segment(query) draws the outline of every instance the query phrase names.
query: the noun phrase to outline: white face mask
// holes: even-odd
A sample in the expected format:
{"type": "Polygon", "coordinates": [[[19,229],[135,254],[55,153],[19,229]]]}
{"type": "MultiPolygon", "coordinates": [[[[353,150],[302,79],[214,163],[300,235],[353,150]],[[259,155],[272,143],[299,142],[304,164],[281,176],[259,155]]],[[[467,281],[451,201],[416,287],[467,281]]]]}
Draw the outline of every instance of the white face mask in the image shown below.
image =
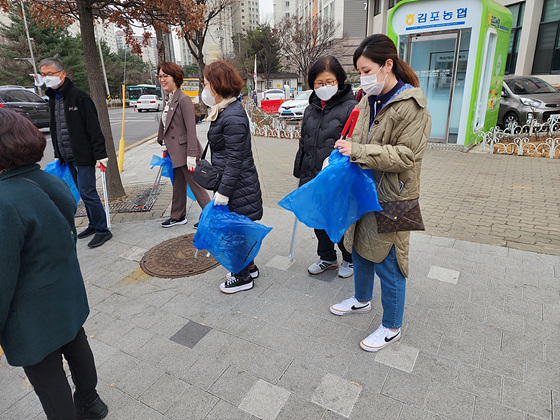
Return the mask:
{"type": "Polygon", "coordinates": [[[381,66],[377,73],[373,75],[361,76],[360,80],[361,84],[361,88],[363,89],[365,93],[371,96],[376,96],[380,94],[383,89],[387,75],[382,83],[377,81],[377,76],[383,67],[381,66]]]}
{"type": "Polygon", "coordinates": [[[45,76],[43,78],[45,85],[49,88],[55,88],[62,83],[60,77],[52,76],[45,76]]]}
{"type": "Polygon", "coordinates": [[[321,100],[326,101],[330,100],[338,91],[338,85],[330,86],[332,85],[326,85],[315,89],[316,96],[317,95],[321,100]]]}
{"type": "Polygon", "coordinates": [[[206,105],[211,107],[216,105],[216,103],[215,96],[212,95],[209,89],[205,88],[204,87],[201,97],[202,100],[206,105]]]}

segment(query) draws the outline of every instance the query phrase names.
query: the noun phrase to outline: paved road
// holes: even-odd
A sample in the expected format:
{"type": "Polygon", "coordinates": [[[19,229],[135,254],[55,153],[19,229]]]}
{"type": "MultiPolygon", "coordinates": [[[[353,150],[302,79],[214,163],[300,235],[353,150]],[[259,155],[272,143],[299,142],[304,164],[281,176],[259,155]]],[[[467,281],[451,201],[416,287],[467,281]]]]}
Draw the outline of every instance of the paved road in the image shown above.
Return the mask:
{"type": "MultiPolygon", "coordinates": [[[[129,146],[156,133],[158,128],[160,113],[156,112],[146,112],[142,113],[136,112],[131,108],[126,108],[125,113],[125,147],[129,146]]],[[[110,109],[109,114],[115,147],[118,152],[121,137],[122,119],[122,109],[110,109]]],[[[40,163],[42,167],[54,159],[54,154],[50,135],[48,130],[42,129],[47,138],[47,145],[44,156],[40,163]]]]}

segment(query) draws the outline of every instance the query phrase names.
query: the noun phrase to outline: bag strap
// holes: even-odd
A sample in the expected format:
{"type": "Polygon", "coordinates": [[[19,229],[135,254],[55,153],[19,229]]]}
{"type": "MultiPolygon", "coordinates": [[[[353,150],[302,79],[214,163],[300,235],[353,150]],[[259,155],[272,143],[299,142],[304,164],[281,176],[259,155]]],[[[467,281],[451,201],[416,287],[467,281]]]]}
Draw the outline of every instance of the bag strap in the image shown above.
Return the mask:
{"type": "Polygon", "coordinates": [[[77,232],[75,228],[66,216],[65,216],[60,207],[56,201],[52,199],[51,195],[39,184],[36,182],[28,178],[24,177],[20,176],[22,177],[15,177],[12,179],[20,179],[24,180],[33,184],[42,190],[56,206],[68,224],[72,233],[75,238],[77,237],[77,232]]]}
{"type": "Polygon", "coordinates": [[[209,146],[209,141],[208,141],[204,149],[203,153],[201,157],[201,161],[203,158],[204,160],[209,146]]]}

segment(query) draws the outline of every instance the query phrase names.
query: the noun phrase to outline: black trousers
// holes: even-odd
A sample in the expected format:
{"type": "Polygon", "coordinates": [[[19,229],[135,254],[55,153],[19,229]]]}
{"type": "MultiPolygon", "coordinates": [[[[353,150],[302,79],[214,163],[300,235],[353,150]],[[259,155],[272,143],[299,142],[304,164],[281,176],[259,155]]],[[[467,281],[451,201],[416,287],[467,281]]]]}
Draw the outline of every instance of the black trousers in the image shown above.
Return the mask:
{"type": "MultiPolygon", "coordinates": [[[[325,230],[314,229],[316,236],[318,240],[317,253],[320,259],[327,261],[336,261],[337,259],[336,251],[333,243],[330,239],[328,235],[325,230]]],[[[344,246],[344,235],[341,240],[338,244],[338,246],[343,256],[343,260],[347,262],[352,263],[352,254],[347,251],[344,246]]]]}
{"type": "Polygon", "coordinates": [[[50,354],[37,364],[23,367],[26,374],[36,393],[39,398],[48,419],[65,420],[76,420],[76,408],[94,401],[98,396],[96,391],[97,375],[93,355],[83,328],[81,328],[73,340],[50,354]],[[76,387],[73,400],[71,389],[63,369],[62,358],[63,354],[70,368],[72,379],[76,387]]]}

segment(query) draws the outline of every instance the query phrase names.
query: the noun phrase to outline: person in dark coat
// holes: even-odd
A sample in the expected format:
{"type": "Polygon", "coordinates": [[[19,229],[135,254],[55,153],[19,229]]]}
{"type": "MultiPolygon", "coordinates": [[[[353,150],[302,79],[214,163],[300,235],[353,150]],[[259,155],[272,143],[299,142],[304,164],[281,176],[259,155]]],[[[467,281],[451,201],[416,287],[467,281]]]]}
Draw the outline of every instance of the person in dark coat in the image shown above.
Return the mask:
{"type": "MultiPolygon", "coordinates": [[[[294,164],[294,176],[299,179],[299,187],[313,179],[328,162],[328,158],[334,147],[335,142],[340,138],[344,126],[357,102],[354,97],[350,84],[345,84],[346,73],[336,58],[332,56],[320,58],[314,63],[309,72],[308,77],[309,86],[314,88],[303,117],[299,147],[294,164]]],[[[338,246],[342,254],[343,260],[339,268],[334,245],[324,230],[315,229],[315,233],[318,240],[317,252],[320,259],[308,268],[309,273],[314,275],[330,270],[338,269],[338,276],[345,278],[353,275],[352,254],[344,248],[343,239],[339,242],[338,246]]],[[[338,192],[333,191],[333,197],[338,192]]]]}
{"type": "Polygon", "coordinates": [[[41,170],[37,163],[42,157],[46,142],[44,135],[37,130],[28,119],[14,112],[0,108],[0,273],[0,344],[10,365],[22,366],[40,400],[48,419],[102,419],[107,415],[108,409],[96,392],[97,378],[93,355],[82,326],[90,312],[76,251],[75,200],[67,185],[60,179],[41,170]],[[67,360],[76,389],[73,396],[63,368],[62,355],[67,360]]]}
{"type": "Polygon", "coordinates": [[[92,248],[100,246],[112,238],[112,234],[108,228],[105,211],[97,192],[95,172],[96,166],[107,166],[108,159],[105,146],[105,139],[101,130],[95,105],[87,93],[75,87],[67,77],[62,62],[55,58],[45,58],[38,64],[47,88],[45,93],[49,97],[50,119],[50,130],[55,157],[63,164],[67,164],[73,177],[85,207],[89,221],[88,227],[77,235],[79,239],[95,235],[87,245],[92,248]]]}
{"type": "Polygon", "coordinates": [[[196,125],[194,105],[189,97],[182,92],[181,87],[184,75],[183,69],[175,63],[169,62],[163,62],[158,65],[157,72],[162,88],[169,96],[162,114],[158,134],[158,143],[166,147],[173,165],[173,194],[170,218],[162,223],[162,227],[166,228],[187,223],[186,212],[187,192],[187,184],[189,185],[199,205],[203,209],[210,201],[207,191],[193,180],[192,174],[202,153],[202,148],[196,134],[196,125]]]}
{"type": "MultiPolygon", "coordinates": [[[[263,212],[261,191],[257,172],[252,155],[250,127],[247,115],[241,103],[236,100],[243,86],[243,81],[233,66],[221,60],[206,66],[204,70],[204,76],[205,86],[201,96],[206,105],[212,107],[207,119],[212,122],[207,134],[211,152],[211,164],[223,172],[220,183],[214,195],[214,205],[228,205],[230,211],[246,216],[254,221],[262,219],[263,212]]],[[[253,288],[255,279],[260,274],[253,260],[249,265],[238,273],[229,273],[226,277],[226,281],[220,285],[220,291],[230,294],[253,288]]]]}

